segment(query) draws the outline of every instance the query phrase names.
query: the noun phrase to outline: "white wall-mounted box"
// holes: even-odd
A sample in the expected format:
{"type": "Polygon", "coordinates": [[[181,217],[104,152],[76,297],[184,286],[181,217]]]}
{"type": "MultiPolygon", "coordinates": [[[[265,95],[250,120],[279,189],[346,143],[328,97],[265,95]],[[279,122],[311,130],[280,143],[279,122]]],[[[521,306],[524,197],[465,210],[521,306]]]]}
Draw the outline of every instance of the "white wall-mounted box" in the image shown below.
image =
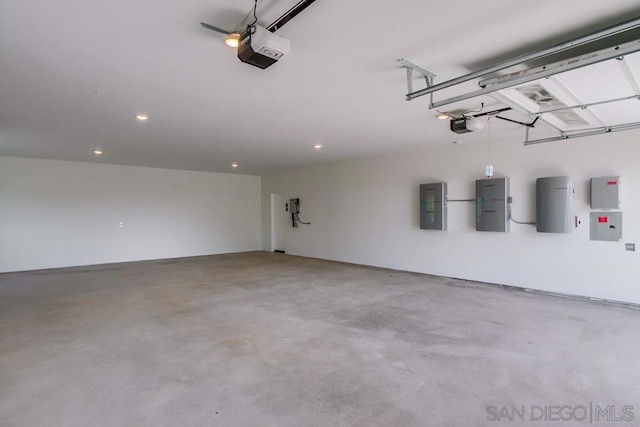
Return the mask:
{"type": "Polygon", "coordinates": [[[620,176],[604,176],[602,177],[595,177],[591,178],[591,209],[620,209],[620,176]]]}

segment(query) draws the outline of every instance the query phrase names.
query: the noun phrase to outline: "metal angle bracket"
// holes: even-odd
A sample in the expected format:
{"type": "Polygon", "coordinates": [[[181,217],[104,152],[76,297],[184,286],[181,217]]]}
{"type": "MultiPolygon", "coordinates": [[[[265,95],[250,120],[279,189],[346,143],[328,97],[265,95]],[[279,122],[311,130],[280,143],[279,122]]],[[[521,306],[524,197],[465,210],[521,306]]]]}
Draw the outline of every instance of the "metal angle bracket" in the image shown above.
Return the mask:
{"type": "Polygon", "coordinates": [[[574,132],[570,133],[566,132],[562,132],[559,136],[533,140],[529,139],[529,128],[526,128],[525,133],[525,139],[524,146],[571,139],[582,137],[598,135],[622,131],[631,130],[640,128],[640,122],[633,122],[624,124],[608,126],[587,130],[574,132]]]}
{"type": "Polygon", "coordinates": [[[413,84],[412,80],[414,71],[420,73],[424,77],[427,88],[433,87],[435,74],[403,58],[397,60],[402,66],[406,68],[407,78],[407,82],[408,94],[413,92],[413,84]]]}

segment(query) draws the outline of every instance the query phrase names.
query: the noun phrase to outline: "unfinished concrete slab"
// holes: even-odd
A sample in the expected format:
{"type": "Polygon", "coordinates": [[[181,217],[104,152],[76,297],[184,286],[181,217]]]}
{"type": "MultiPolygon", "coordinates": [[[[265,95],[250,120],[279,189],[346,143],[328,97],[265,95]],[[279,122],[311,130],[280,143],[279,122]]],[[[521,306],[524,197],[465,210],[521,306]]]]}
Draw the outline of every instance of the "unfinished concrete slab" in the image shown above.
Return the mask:
{"type": "MultiPolygon", "coordinates": [[[[619,418],[630,412],[635,419],[616,422],[602,418],[592,425],[635,425],[640,419],[640,310],[630,307],[533,294],[477,283],[256,251],[251,253],[5,274],[0,276],[0,421],[3,426],[452,426],[514,425],[506,412],[525,409],[525,424],[544,425],[546,420],[531,421],[533,406],[611,407],[619,418]]],[[[515,425],[524,424],[515,411],[515,425]]],[[[576,418],[563,425],[581,425],[576,418]]]]}

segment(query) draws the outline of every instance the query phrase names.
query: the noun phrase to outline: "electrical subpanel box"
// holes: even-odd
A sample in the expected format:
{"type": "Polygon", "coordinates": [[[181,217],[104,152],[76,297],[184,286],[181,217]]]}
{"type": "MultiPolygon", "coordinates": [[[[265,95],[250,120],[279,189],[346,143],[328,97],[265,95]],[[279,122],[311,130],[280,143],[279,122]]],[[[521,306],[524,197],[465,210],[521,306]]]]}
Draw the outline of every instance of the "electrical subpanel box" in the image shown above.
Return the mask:
{"type": "Polygon", "coordinates": [[[288,206],[290,214],[291,215],[292,227],[297,228],[298,228],[298,215],[300,212],[300,199],[298,198],[292,198],[289,202],[289,206],[288,206]]]}
{"type": "Polygon", "coordinates": [[[551,233],[570,233],[573,229],[573,210],[572,206],[573,194],[573,189],[570,177],[566,176],[559,176],[555,177],[545,177],[536,179],[536,228],[538,232],[551,233]]]}
{"type": "Polygon", "coordinates": [[[420,184],[420,229],[429,230],[447,230],[447,205],[446,201],[447,193],[447,183],[443,182],[420,184]]]}
{"type": "Polygon", "coordinates": [[[622,212],[613,212],[608,211],[604,212],[590,212],[590,240],[595,241],[618,241],[622,239],[622,212]]]}
{"type": "Polygon", "coordinates": [[[289,206],[290,213],[295,214],[299,214],[300,212],[300,207],[299,209],[300,203],[300,199],[298,198],[292,198],[294,199],[290,199],[289,206]]]}
{"type": "Polygon", "coordinates": [[[595,177],[591,178],[591,209],[620,209],[620,181],[619,176],[606,176],[602,177],[595,177]]]}
{"type": "Polygon", "coordinates": [[[476,231],[509,232],[508,210],[507,206],[510,190],[509,178],[505,177],[502,178],[496,178],[476,180],[476,231]]]}

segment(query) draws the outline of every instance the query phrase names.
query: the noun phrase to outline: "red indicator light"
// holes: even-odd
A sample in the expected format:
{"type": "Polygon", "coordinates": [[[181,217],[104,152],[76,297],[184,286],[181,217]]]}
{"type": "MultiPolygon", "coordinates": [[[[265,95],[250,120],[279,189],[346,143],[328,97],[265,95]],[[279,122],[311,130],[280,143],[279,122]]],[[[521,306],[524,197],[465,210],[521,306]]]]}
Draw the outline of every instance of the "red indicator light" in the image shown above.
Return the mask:
{"type": "Polygon", "coordinates": [[[608,180],[607,185],[616,185],[617,183],[617,181],[609,181],[608,180]]]}
{"type": "Polygon", "coordinates": [[[599,223],[608,223],[608,217],[604,216],[605,217],[599,217],[598,220],[599,223]]]}

